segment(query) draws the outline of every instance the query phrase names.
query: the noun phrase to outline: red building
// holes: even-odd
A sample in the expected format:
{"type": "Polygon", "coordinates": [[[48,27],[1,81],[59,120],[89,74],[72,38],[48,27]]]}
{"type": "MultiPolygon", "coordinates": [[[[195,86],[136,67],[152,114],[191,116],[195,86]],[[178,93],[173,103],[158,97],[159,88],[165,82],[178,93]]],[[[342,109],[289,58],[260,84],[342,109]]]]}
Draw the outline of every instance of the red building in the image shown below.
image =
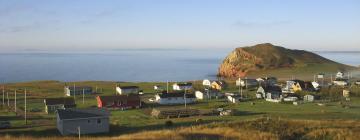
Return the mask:
{"type": "Polygon", "coordinates": [[[101,107],[112,108],[126,109],[131,108],[140,108],[141,106],[141,101],[139,96],[137,95],[118,95],[114,96],[97,96],[97,101],[98,107],[103,108],[101,107]]]}

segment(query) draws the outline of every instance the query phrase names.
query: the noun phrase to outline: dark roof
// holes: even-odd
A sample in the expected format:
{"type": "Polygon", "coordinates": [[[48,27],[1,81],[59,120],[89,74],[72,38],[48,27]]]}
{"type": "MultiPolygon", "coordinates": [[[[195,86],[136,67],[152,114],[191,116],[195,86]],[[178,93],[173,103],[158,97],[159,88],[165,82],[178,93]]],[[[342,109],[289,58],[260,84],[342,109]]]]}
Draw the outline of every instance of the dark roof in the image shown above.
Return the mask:
{"type": "Polygon", "coordinates": [[[83,118],[100,117],[104,117],[104,115],[100,115],[91,113],[82,112],[74,110],[72,110],[64,109],[66,110],[60,109],[58,110],[57,111],[58,115],[60,120],[69,119],[78,119],[83,118]]]}
{"type": "Polygon", "coordinates": [[[192,86],[192,83],[177,83],[178,86],[192,86]]]}
{"type": "Polygon", "coordinates": [[[140,88],[138,86],[117,86],[121,89],[129,89],[140,88]]]}
{"type": "Polygon", "coordinates": [[[131,95],[124,95],[108,96],[98,96],[98,98],[102,101],[107,102],[122,101],[140,101],[140,97],[137,95],[133,95],[129,94],[131,95]]]}
{"type": "Polygon", "coordinates": [[[66,105],[75,105],[75,100],[72,98],[48,98],[46,99],[45,100],[45,105],[57,105],[61,104],[66,105]]]}
{"type": "MultiPolygon", "coordinates": [[[[86,89],[84,90],[91,89],[93,88],[91,86],[75,86],[75,90],[81,90],[86,89]]],[[[65,87],[71,89],[69,90],[74,90],[74,86],[67,86],[65,87]]]]}
{"type": "MultiPolygon", "coordinates": [[[[163,93],[158,95],[162,98],[177,97],[184,97],[184,93],[163,93]]],[[[195,98],[195,96],[196,95],[192,94],[187,93],[186,96],[186,98],[195,98]]]]}
{"type": "Polygon", "coordinates": [[[281,87],[277,86],[269,85],[265,86],[267,85],[261,85],[261,86],[264,90],[265,92],[269,92],[273,91],[278,92],[282,92],[281,87]]]}

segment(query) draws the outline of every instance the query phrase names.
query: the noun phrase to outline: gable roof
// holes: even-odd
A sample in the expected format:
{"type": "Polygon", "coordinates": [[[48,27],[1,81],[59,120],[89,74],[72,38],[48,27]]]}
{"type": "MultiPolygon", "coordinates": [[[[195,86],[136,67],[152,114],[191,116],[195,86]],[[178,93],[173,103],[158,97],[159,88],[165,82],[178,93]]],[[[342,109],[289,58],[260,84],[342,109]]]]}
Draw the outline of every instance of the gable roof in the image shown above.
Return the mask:
{"type": "Polygon", "coordinates": [[[93,113],[83,112],[76,110],[64,109],[66,110],[61,109],[57,110],[57,112],[58,115],[60,120],[73,119],[80,119],[96,117],[107,117],[104,115],[95,114],[93,113]]]}
{"type": "MultiPolygon", "coordinates": [[[[82,89],[88,90],[93,88],[90,86],[75,86],[75,90],[84,90],[82,89]]],[[[74,90],[74,86],[65,86],[65,88],[68,88],[70,90],[74,90]]]]}
{"type": "Polygon", "coordinates": [[[261,86],[264,90],[266,92],[282,92],[281,87],[277,86],[267,85],[261,85],[261,86]]]}
{"type": "Polygon", "coordinates": [[[115,96],[98,96],[99,99],[103,102],[107,102],[122,101],[140,101],[140,96],[136,95],[117,95],[115,96]]]}
{"type": "Polygon", "coordinates": [[[137,88],[138,89],[140,87],[136,86],[116,86],[119,87],[121,89],[136,89],[137,88]]]}
{"type": "Polygon", "coordinates": [[[45,105],[61,105],[59,104],[68,105],[75,105],[75,100],[72,98],[46,98],[48,99],[44,99],[45,105]]]}
{"type": "Polygon", "coordinates": [[[173,85],[184,86],[192,86],[192,83],[177,83],[173,85]]]}
{"type": "MultiPolygon", "coordinates": [[[[158,94],[160,98],[164,98],[179,97],[184,97],[184,93],[179,92],[177,93],[164,93],[158,94]]],[[[186,94],[186,96],[185,94],[186,98],[196,98],[194,94],[186,94]]]]}

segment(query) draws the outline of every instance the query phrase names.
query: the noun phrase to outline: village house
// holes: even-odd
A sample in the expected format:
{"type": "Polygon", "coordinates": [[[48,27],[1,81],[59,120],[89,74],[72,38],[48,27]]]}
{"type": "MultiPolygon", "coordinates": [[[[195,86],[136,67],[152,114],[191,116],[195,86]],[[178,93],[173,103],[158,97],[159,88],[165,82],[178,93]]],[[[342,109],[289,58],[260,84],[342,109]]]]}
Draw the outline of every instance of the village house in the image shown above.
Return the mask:
{"type": "Polygon", "coordinates": [[[294,93],[293,85],[297,83],[293,80],[288,80],[290,81],[286,81],[286,85],[285,86],[282,90],[283,93],[294,93]]]}
{"type": "Polygon", "coordinates": [[[96,109],[72,109],[58,110],[56,115],[57,117],[57,128],[59,132],[63,135],[81,134],[83,134],[105,133],[109,132],[109,114],[110,114],[107,110],[94,108],[96,109]]]}
{"type": "Polygon", "coordinates": [[[355,82],[356,83],[354,84],[359,86],[360,84],[360,80],[358,80],[355,82]]]}
{"type": "Polygon", "coordinates": [[[272,95],[273,99],[276,95],[277,96],[282,94],[282,91],[280,87],[278,86],[277,86],[261,85],[258,89],[257,88],[256,97],[260,99],[260,98],[265,99],[269,96],[267,96],[268,94],[272,95]]]}
{"type": "Polygon", "coordinates": [[[159,91],[164,90],[164,87],[159,85],[155,85],[154,88],[154,90],[158,90],[159,91]]]}
{"type": "Polygon", "coordinates": [[[344,77],[344,72],[338,72],[335,77],[335,79],[343,79],[344,77]]]}
{"type": "Polygon", "coordinates": [[[155,95],[155,102],[156,102],[162,105],[171,104],[184,104],[186,99],[186,103],[194,103],[196,100],[196,98],[194,94],[188,94],[190,93],[185,94],[185,93],[180,92],[178,93],[162,93],[155,95]]]}
{"type": "Polygon", "coordinates": [[[93,93],[92,88],[93,87],[87,86],[65,86],[64,89],[65,95],[68,96],[73,96],[74,94],[77,95],[87,94],[91,94],[93,93]]]}
{"type": "Polygon", "coordinates": [[[211,88],[216,90],[220,90],[219,91],[225,88],[226,87],[226,83],[223,81],[213,81],[211,84],[211,88]]]}
{"type": "Polygon", "coordinates": [[[76,106],[74,98],[46,98],[48,99],[44,99],[45,107],[45,112],[49,114],[50,113],[54,113],[56,110],[61,109],[75,108],[76,106]]]}
{"type": "Polygon", "coordinates": [[[195,95],[197,99],[201,100],[208,99],[217,98],[221,96],[221,95],[218,91],[214,90],[206,90],[204,91],[195,91],[195,95]]]}
{"type": "Polygon", "coordinates": [[[179,91],[180,90],[190,90],[192,87],[192,83],[177,83],[173,84],[173,90],[179,91]]]}
{"type": "Polygon", "coordinates": [[[211,81],[207,79],[204,79],[202,83],[203,86],[210,87],[211,85],[211,81]]]}
{"type": "Polygon", "coordinates": [[[142,104],[139,95],[133,94],[127,94],[129,95],[124,95],[106,96],[98,96],[96,97],[97,101],[97,106],[100,108],[107,108],[120,109],[122,110],[132,108],[140,108],[142,104]]]}
{"type": "Polygon", "coordinates": [[[256,87],[260,84],[259,83],[256,79],[250,79],[244,78],[246,79],[240,79],[240,82],[239,79],[236,81],[236,85],[238,86],[251,88],[249,87],[256,87]]]}
{"type": "Polygon", "coordinates": [[[349,85],[348,79],[340,78],[336,78],[333,82],[334,85],[339,86],[345,86],[349,85]]]}
{"type": "Polygon", "coordinates": [[[241,101],[241,96],[239,95],[228,95],[227,98],[229,102],[233,103],[237,103],[241,101]]]}
{"type": "Polygon", "coordinates": [[[138,86],[116,86],[116,90],[117,94],[123,95],[124,94],[139,94],[140,91],[138,86]]]}
{"type": "Polygon", "coordinates": [[[266,77],[262,78],[257,78],[256,81],[260,84],[275,85],[277,84],[277,78],[275,77],[266,77]]]}
{"type": "Polygon", "coordinates": [[[307,91],[312,92],[316,91],[311,82],[305,82],[301,80],[293,80],[295,81],[295,85],[294,83],[292,87],[293,91],[294,92],[303,91],[307,91]]]}
{"type": "Polygon", "coordinates": [[[306,103],[307,102],[313,102],[315,100],[315,96],[310,94],[306,95],[303,97],[303,99],[306,103]]]}

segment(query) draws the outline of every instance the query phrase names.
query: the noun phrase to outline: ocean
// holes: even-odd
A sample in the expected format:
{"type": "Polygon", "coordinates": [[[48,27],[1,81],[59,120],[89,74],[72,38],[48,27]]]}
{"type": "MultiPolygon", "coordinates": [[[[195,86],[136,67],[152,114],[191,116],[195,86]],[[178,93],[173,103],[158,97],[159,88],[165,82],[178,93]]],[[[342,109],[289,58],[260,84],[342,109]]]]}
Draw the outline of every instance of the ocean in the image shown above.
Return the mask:
{"type": "MultiPolygon", "coordinates": [[[[96,80],[97,81],[128,81],[133,82],[150,81],[187,81],[203,79],[216,79],[216,74],[219,66],[223,59],[230,53],[232,49],[122,49],[122,50],[83,52],[30,52],[8,53],[0,53],[0,82],[20,82],[38,80],[80,81],[96,80]]],[[[329,59],[342,63],[355,66],[360,66],[360,52],[314,52],[329,59]]]]}

